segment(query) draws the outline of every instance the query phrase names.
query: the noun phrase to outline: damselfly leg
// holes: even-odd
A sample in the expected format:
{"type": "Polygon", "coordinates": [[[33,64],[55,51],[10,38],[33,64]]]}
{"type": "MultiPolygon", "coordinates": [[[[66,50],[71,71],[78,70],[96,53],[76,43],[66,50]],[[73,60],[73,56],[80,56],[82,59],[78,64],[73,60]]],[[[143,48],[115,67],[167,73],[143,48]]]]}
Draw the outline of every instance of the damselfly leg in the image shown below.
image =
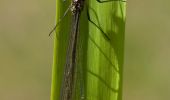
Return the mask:
{"type": "Polygon", "coordinates": [[[97,2],[102,3],[111,2],[116,1],[127,2],[124,0],[96,0],[97,2]]]}
{"type": "Polygon", "coordinates": [[[68,13],[69,9],[70,11],[71,6],[71,4],[64,13],[64,15],[60,18],[58,22],[51,31],[50,30],[49,36],[55,31],[57,27],[64,18],[68,13]]]}
{"type": "Polygon", "coordinates": [[[100,26],[99,21],[97,17],[97,15],[93,9],[92,9],[95,14],[96,17],[99,25],[98,25],[94,22],[91,20],[89,12],[89,9],[87,7],[87,17],[90,22],[101,31],[102,35],[108,40],[110,40],[110,39],[107,35],[102,29],[100,26]]]}
{"type": "MultiPolygon", "coordinates": [[[[99,29],[104,37],[108,40],[110,40],[110,39],[107,35],[103,30],[100,25],[96,12],[95,13],[94,9],[90,9],[91,10],[92,10],[95,15],[95,16],[97,19],[98,25],[93,21],[92,20],[89,13],[89,7],[86,5],[87,7],[87,17],[90,22],[99,29]]],[[[127,1],[119,0],[95,0],[99,3],[102,3],[115,2],[113,1],[117,2],[118,1],[125,2],[127,1]]]]}

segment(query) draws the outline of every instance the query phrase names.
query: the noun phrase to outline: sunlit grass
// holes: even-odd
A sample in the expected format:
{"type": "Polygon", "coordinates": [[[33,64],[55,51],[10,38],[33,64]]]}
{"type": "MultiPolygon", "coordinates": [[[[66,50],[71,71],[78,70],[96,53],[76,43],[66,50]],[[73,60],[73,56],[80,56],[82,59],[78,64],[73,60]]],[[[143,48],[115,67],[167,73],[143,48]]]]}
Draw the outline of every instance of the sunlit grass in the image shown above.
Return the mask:
{"type": "MultiPolygon", "coordinates": [[[[77,72],[78,79],[76,81],[76,91],[74,96],[75,100],[79,100],[82,95],[88,100],[121,100],[122,86],[122,78],[123,62],[124,40],[125,18],[125,2],[118,2],[99,3],[94,0],[89,0],[87,4],[88,4],[88,9],[90,18],[96,25],[92,24],[87,18],[87,9],[85,8],[81,15],[80,26],[80,34],[78,48],[77,59],[78,57],[77,64],[77,69],[82,71],[77,72]]],[[[67,46],[68,35],[70,31],[70,23],[71,17],[70,19],[71,14],[69,13],[63,20],[59,27],[57,29],[57,34],[55,34],[54,55],[52,77],[51,100],[59,100],[61,83],[64,65],[65,63],[66,50],[67,46]]],[[[63,15],[64,11],[68,8],[69,3],[67,0],[67,4],[62,3],[61,1],[57,0],[57,14],[56,19],[59,19],[63,15]]]]}

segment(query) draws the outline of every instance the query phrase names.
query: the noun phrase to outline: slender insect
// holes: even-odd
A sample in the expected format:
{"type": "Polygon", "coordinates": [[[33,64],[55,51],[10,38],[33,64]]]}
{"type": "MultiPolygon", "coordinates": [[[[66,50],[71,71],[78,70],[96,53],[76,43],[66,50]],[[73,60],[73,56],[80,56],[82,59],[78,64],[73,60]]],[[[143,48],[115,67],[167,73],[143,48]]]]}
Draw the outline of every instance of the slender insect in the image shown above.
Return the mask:
{"type": "Polygon", "coordinates": [[[73,0],[71,6],[68,8],[71,10],[72,14],[72,26],[70,35],[69,40],[69,42],[67,50],[66,65],[65,64],[64,76],[61,89],[60,100],[72,100],[73,91],[74,83],[75,68],[76,64],[76,54],[77,50],[76,49],[77,45],[78,37],[77,38],[79,31],[78,33],[79,29],[78,30],[79,26],[79,21],[80,15],[84,5],[84,1],[86,0],[73,0]]]}
{"type": "MultiPolygon", "coordinates": [[[[73,96],[73,92],[75,81],[74,82],[75,78],[74,80],[75,74],[75,67],[77,62],[76,61],[77,46],[79,30],[79,23],[80,15],[83,9],[85,4],[85,0],[72,0],[71,4],[65,12],[62,18],[60,18],[58,23],[56,25],[51,31],[49,35],[51,35],[52,32],[55,31],[56,28],[61,21],[67,14],[70,9],[72,13],[72,21],[71,32],[69,38],[69,44],[68,44],[66,60],[64,71],[64,75],[63,77],[61,91],[60,96],[60,100],[71,100],[73,99],[72,94],[73,96]]],[[[113,1],[121,1],[119,0],[105,0],[107,1],[95,0],[101,3],[113,1]]],[[[89,21],[93,24],[99,28],[98,26],[89,19],[90,17],[88,16],[89,21]]],[[[81,100],[85,98],[83,97],[81,97],[81,100]]],[[[89,15],[88,13],[87,15],[89,15]]]]}

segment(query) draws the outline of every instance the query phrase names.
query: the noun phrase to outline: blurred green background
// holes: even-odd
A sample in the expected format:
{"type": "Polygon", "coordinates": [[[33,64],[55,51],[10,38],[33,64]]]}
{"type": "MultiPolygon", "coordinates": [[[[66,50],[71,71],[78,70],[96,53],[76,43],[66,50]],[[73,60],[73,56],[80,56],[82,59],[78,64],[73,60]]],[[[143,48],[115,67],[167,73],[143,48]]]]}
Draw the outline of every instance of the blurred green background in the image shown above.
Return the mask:
{"type": "MultiPolygon", "coordinates": [[[[48,37],[48,33],[54,25],[55,21],[55,0],[0,0],[0,100],[49,100],[50,98],[51,73],[53,46],[53,37],[48,37]]],[[[166,0],[163,1],[159,0],[129,0],[127,3],[126,36],[125,45],[125,55],[124,72],[123,95],[123,100],[168,100],[170,97],[170,82],[169,78],[170,68],[168,67],[170,64],[170,54],[169,50],[170,50],[169,44],[170,40],[170,27],[170,21],[169,19],[170,15],[169,11],[170,7],[169,5],[170,1],[166,0]]]]}

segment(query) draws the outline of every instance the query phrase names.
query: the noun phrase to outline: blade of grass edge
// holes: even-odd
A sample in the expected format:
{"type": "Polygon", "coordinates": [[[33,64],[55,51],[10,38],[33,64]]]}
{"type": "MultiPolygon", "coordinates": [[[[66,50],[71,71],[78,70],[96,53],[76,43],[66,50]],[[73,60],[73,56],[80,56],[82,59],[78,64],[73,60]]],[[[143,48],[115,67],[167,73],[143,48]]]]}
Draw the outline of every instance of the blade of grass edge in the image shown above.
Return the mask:
{"type": "MultiPolygon", "coordinates": [[[[68,40],[68,36],[70,29],[70,16],[68,12],[67,16],[65,16],[62,20],[62,22],[60,22],[56,29],[56,33],[54,33],[54,41],[53,58],[52,74],[51,91],[51,95],[50,100],[59,100],[60,94],[61,83],[63,74],[64,67],[65,63],[66,51],[68,40]]],[[[62,0],[56,0],[56,23],[58,23],[59,19],[62,18],[66,10],[69,6],[70,2],[69,1],[64,3],[63,2],[62,0]]]]}

